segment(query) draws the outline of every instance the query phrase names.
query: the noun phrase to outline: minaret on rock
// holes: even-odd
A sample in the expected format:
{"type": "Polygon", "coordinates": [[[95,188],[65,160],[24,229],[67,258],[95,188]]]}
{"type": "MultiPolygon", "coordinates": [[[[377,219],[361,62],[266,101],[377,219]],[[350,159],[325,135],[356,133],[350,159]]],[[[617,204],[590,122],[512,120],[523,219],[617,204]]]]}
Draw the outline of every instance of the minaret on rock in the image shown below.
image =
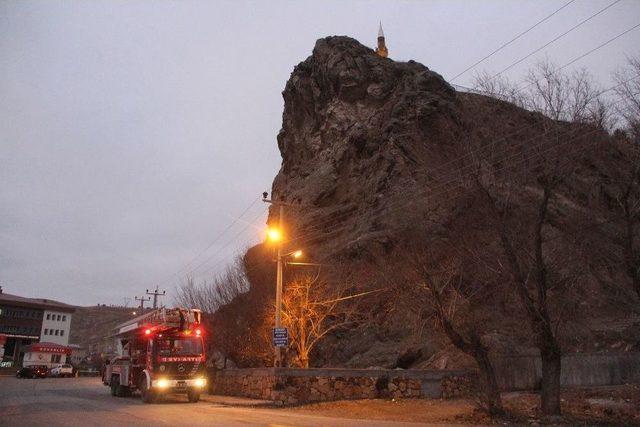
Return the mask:
{"type": "Polygon", "coordinates": [[[380,22],[377,40],[377,47],[375,51],[378,55],[385,58],[388,57],[388,50],[385,43],[385,38],[381,22],[380,22]]]}

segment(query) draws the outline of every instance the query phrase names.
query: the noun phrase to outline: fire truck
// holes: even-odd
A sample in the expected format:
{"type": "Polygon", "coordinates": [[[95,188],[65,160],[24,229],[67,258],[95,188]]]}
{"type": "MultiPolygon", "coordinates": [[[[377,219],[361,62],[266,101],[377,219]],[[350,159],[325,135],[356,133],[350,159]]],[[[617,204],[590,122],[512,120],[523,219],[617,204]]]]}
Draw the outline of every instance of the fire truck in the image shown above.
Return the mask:
{"type": "Polygon", "coordinates": [[[107,362],[103,370],[102,382],[109,387],[112,395],[122,397],[129,395],[139,389],[143,402],[152,403],[165,394],[174,393],[183,393],[187,395],[189,402],[197,402],[206,385],[204,344],[200,310],[179,308],[170,309],[160,308],[119,325],[114,329],[117,351],[117,356],[107,362]]]}

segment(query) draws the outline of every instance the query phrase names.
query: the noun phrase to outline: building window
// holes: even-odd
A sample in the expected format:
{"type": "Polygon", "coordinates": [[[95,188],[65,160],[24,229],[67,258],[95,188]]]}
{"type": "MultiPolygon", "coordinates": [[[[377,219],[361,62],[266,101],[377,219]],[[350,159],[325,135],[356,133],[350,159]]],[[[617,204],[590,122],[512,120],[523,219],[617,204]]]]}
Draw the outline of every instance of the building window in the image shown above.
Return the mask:
{"type": "Polygon", "coordinates": [[[57,315],[57,321],[60,321],[61,319],[61,315],[57,315]]]}
{"type": "Polygon", "coordinates": [[[66,315],[64,315],[63,314],[62,319],[63,322],[66,321],[66,315]]]}
{"type": "Polygon", "coordinates": [[[58,355],[52,355],[51,360],[51,361],[55,363],[59,363],[61,360],[61,355],[57,354],[58,355]]]}
{"type": "Polygon", "coordinates": [[[60,332],[60,336],[64,336],[64,330],[61,330],[60,332]]]}
{"type": "Polygon", "coordinates": [[[52,316],[48,313],[46,317],[47,320],[50,320],[50,316],[52,316]]]}
{"type": "Polygon", "coordinates": [[[44,335],[48,335],[48,330],[46,327],[44,330],[44,335]]]}
{"type": "Polygon", "coordinates": [[[55,336],[58,336],[59,335],[59,331],[57,328],[55,331],[55,336]]]}

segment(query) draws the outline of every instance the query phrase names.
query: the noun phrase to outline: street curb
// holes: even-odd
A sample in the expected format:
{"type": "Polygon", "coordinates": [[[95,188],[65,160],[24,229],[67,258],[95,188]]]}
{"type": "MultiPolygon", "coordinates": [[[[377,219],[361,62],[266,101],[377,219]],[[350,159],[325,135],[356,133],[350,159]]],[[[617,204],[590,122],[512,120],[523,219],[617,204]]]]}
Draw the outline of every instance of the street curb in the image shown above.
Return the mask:
{"type": "Polygon", "coordinates": [[[246,398],[242,398],[234,396],[214,395],[205,394],[201,396],[201,401],[214,404],[219,404],[225,406],[232,407],[255,408],[266,408],[279,407],[276,402],[271,401],[246,398]],[[228,400],[224,398],[229,398],[228,400]]]}

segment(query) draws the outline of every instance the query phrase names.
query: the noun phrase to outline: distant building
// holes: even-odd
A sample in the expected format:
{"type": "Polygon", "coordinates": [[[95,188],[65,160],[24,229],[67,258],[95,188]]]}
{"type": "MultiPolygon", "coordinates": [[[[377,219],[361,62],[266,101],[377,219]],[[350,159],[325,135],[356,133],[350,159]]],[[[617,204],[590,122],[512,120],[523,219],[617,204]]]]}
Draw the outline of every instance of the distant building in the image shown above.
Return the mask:
{"type": "Polygon", "coordinates": [[[75,310],[73,306],[48,299],[30,298],[4,293],[0,286],[0,366],[19,366],[23,364],[26,348],[35,343],[49,343],[66,347],[69,338],[71,318],[75,310]]]}
{"type": "Polygon", "coordinates": [[[50,309],[44,310],[42,321],[42,325],[40,333],[40,342],[50,342],[63,345],[67,345],[69,341],[70,328],[71,324],[71,314],[58,308],[54,309],[56,310],[50,309]]]}
{"type": "Polygon", "coordinates": [[[23,366],[30,366],[35,365],[42,366],[46,366],[50,368],[63,363],[68,363],[73,349],[70,347],[54,343],[44,342],[32,344],[24,348],[24,355],[22,363],[23,366]]]}

